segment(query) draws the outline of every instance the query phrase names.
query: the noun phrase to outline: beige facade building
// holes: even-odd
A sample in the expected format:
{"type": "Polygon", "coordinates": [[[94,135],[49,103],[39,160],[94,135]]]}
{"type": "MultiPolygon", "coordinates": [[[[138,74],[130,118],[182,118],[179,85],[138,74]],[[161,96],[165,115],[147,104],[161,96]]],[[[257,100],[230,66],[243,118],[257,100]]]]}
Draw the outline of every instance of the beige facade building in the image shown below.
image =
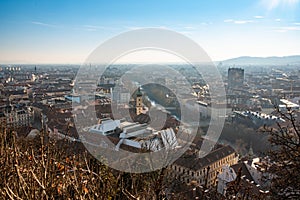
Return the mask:
{"type": "Polygon", "coordinates": [[[233,165],[238,162],[238,158],[237,154],[234,149],[230,146],[226,146],[218,145],[219,146],[209,153],[209,154],[202,158],[199,155],[199,151],[197,148],[193,150],[188,151],[171,165],[170,168],[171,173],[179,179],[180,181],[188,183],[194,181],[206,188],[209,188],[217,185],[217,175],[222,172],[222,166],[229,165],[233,165]]]}
{"type": "Polygon", "coordinates": [[[8,129],[15,129],[23,127],[26,127],[30,125],[31,115],[27,110],[12,110],[8,112],[4,112],[0,114],[0,125],[8,129]]]}

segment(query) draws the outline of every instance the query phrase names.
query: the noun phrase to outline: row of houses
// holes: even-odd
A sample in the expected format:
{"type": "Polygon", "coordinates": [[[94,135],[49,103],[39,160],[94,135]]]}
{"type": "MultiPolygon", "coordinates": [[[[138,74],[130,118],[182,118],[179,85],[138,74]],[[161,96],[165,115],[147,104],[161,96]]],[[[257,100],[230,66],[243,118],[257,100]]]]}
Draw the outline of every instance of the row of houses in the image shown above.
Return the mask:
{"type": "Polygon", "coordinates": [[[2,127],[11,130],[15,130],[23,127],[27,127],[30,125],[32,118],[31,112],[25,106],[25,108],[21,106],[22,107],[17,107],[10,105],[9,106],[5,106],[0,112],[0,127],[2,127]]]}

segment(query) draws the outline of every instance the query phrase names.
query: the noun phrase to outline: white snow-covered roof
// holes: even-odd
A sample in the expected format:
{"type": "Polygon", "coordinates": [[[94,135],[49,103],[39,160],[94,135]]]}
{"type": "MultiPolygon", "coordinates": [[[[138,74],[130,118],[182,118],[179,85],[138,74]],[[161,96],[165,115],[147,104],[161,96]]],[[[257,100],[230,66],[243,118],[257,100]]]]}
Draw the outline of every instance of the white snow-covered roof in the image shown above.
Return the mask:
{"type": "Polygon", "coordinates": [[[91,132],[100,133],[104,134],[104,133],[112,131],[116,129],[116,128],[120,128],[120,120],[106,120],[101,123],[102,124],[98,124],[96,125],[91,127],[90,130],[91,132]]]}
{"type": "Polygon", "coordinates": [[[232,181],[235,180],[235,179],[237,176],[234,170],[230,167],[226,165],[222,167],[222,174],[221,172],[218,176],[218,178],[221,180],[225,181],[227,183],[232,181]]]}

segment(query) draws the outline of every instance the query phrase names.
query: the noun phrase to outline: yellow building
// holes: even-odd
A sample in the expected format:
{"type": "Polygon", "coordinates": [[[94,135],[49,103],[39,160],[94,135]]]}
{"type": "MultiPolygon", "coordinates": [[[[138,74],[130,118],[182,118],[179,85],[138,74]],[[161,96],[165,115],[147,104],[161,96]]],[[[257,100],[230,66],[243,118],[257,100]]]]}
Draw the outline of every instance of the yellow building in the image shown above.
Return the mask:
{"type": "Polygon", "coordinates": [[[140,88],[139,87],[136,95],[136,115],[138,115],[142,113],[143,112],[143,108],[142,95],[143,97],[141,90],[140,92],[140,88]]]}
{"type": "Polygon", "coordinates": [[[191,150],[189,150],[182,156],[178,159],[170,166],[170,170],[173,175],[177,177],[181,181],[187,183],[194,181],[206,188],[209,188],[217,185],[217,175],[222,172],[222,166],[227,165],[231,166],[238,162],[238,157],[234,149],[230,146],[217,145],[219,146],[216,148],[203,158],[199,156],[199,149],[195,148],[191,150]]]}

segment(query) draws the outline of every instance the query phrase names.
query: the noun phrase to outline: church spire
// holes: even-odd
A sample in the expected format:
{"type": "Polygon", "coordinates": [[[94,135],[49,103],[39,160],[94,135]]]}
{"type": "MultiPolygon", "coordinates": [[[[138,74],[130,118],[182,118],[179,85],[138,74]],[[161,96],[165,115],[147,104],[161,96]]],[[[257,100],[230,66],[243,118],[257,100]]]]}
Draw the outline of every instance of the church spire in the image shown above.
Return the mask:
{"type": "Polygon", "coordinates": [[[137,93],[136,94],[136,115],[138,115],[142,113],[143,109],[142,100],[142,96],[143,96],[141,91],[139,86],[137,93]]]}

